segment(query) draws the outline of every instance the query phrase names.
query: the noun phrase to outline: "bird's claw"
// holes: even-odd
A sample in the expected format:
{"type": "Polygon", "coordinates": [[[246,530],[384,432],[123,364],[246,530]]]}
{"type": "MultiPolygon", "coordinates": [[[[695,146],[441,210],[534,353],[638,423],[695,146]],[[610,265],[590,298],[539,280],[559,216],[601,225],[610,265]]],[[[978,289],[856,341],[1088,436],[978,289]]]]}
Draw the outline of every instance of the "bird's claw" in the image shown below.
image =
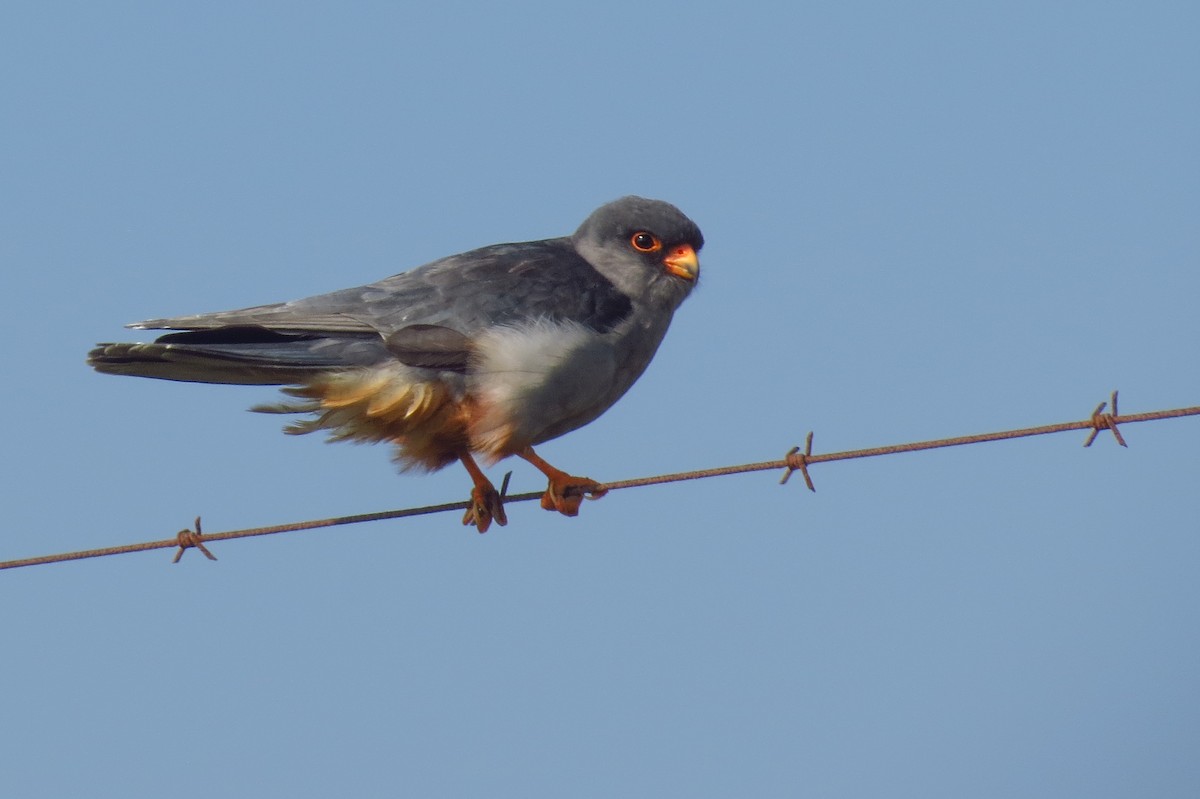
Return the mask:
{"type": "Polygon", "coordinates": [[[504,509],[502,495],[488,482],[484,485],[477,485],[472,488],[469,506],[463,518],[463,525],[474,525],[479,533],[485,533],[489,528],[493,520],[501,526],[505,526],[508,520],[504,509]]]}
{"type": "Polygon", "coordinates": [[[589,478],[564,475],[560,477],[553,477],[541,499],[541,507],[546,510],[556,511],[570,517],[577,516],[583,499],[598,499],[609,491],[601,484],[589,478]]]}

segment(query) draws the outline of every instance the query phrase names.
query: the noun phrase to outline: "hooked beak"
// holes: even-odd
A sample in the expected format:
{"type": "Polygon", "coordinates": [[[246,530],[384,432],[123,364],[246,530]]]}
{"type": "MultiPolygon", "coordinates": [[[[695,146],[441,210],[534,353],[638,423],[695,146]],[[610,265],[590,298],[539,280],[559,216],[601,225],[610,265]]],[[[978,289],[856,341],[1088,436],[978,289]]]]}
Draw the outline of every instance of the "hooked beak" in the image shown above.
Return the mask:
{"type": "Polygon", "coordinates": [[[699,272],[698,256],[692,246],[684,244],[672,249],[662,261],[669,273],[688,280],[695,280],[699,272]]]}

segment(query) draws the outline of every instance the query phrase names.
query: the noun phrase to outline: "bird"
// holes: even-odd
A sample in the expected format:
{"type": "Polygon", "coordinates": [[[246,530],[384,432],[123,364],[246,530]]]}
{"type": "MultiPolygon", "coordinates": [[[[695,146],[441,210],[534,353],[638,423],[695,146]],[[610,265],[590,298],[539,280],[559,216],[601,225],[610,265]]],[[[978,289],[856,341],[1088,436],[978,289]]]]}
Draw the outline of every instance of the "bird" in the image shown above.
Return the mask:
{"type": "Polygon", "coordinates": [[[697,285],[703,236],[698,226],[673,204],[628,195],[595,209],[570,236],[488,246],[439,259],[373,283],[292,301],[196,315],[149,319],[126,326],[134,329],[169,331],[149,343],[99,343],[86,359],[97,372],[186,382],[280,386],[285,399],[251,408],[259,412],[297,415],[283,430],[291,435],[326,431],[330,440],[392,444],[400,470],[437,470],[458,461],[473,481],[463,523],[486,533],[492,522],[508,524],[502,499],[476,459],[491,465],[514,454],[533,465],[549,479],[541,507],[576,517],[583,497],[598,498],[608,490],[600,482],[564,472],[542,459],[533,448],[592,422],[624,395],[651,362],[678,307],[697,285]]]}

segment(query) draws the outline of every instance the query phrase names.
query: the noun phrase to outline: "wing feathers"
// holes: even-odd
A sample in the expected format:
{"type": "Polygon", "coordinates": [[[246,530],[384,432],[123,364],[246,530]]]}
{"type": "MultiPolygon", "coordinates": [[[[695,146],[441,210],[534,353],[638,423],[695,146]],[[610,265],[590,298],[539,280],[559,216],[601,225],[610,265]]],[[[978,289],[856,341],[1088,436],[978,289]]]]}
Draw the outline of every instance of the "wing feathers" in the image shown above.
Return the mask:
{"type": "Polygon", "coordinates": [[[152,343],[109,343],[99,345],[88,354],[88,363],[100,372],[193,382],[282,385],[304,382],[314,374],[331,369],[370,365],[387,358],[387,351],[378,335],[320,335],[280,332],[257,327],[240,326],[169,334],[152,343]]]}

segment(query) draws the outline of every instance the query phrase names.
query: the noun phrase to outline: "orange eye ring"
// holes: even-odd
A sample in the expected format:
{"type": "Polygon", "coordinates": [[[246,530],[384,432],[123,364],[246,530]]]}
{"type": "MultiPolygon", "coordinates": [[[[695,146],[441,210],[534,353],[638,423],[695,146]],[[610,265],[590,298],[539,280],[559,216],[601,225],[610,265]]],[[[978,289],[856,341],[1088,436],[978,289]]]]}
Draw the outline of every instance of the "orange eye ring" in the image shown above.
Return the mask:
{"type": "Polygon", "coordinates": [[[635,250],[645,253],[651,253],[656,252],[662,249],[663,245],[661,241],[657,236],[645,231],[640,231],[633,234],[630,240],[631,245],[635,250]]]}

